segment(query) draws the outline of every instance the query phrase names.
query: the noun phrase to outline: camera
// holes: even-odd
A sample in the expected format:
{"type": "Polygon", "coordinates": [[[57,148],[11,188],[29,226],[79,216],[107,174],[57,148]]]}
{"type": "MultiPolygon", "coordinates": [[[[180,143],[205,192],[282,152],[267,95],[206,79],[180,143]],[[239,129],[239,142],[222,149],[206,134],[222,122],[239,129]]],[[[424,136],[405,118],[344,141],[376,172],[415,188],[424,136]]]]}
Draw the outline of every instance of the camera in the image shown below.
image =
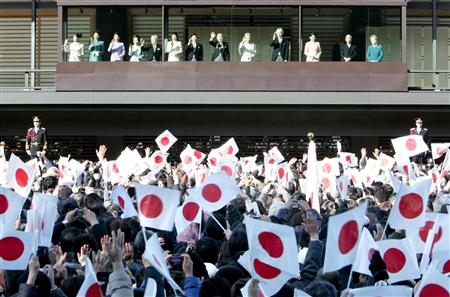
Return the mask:
{"type": "Polygon", "coordinates": [[[183,256],[182,258],[181,255],[175,254],[177,255],[172,255],[168,260],[169,265],[170,265],[173,270],[182,271],[183,256]]]}

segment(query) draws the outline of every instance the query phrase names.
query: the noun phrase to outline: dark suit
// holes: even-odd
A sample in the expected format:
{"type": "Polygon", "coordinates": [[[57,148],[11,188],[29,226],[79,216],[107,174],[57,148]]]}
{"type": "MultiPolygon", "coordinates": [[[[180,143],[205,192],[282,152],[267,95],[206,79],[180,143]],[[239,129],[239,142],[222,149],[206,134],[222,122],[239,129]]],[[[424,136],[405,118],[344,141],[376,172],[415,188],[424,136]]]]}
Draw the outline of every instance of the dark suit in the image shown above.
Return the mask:
{"type": "Polygon", "coordinates": [[[218,54],[222,54],[223,61],[230,61],[230,55],[228,43],[225,41],[221,42],[223,43],[221,45],[217,40],[213,39],[214,40],[210,40],[209,43],[211,46],[215,47],[215,50],[212,56],[211,62],[212,61],[213,61],[220,55],[218,54]]]}
{"type": "Polygon", "coordinates": [[[351,44],[349,48],[346,43],[342,43],[340,46],[340,53],[341,61],[344,61],[344,58],[350,58],[352,62],[356,57],[357,55],[357,50],[355,45],[351,44]]]}
{"type": "Polygon", "coordinates": [[[188,44],[185,50],[185,61],[191,61],[194,56],[195,58],[195,60],[198,61],[203,61],[203,47],[200,43],[196,43],[196,47],[194,48],[192,44],[188,44]]]}
{"type": "Polygon", "coordinates": [[[288,59],[289,41],[286,39],[282,38],[282,40],[281,45],[278,39],[278,37],[275,37],[270,44],[271,47],[273,47],[272,56],[272,61],[276,61],[279,53],[280,53],[281,57],[284,60],[282,61],[287,61],[288,59]]]}
{"type": "MultiPolygon", "coordinates": [[[[429,143],[429,136],[428,129],[426,128],[422,128],[420,132],[416,129],[418,128],[411,128],[409,132],[410,132],[410,135],[421,135],[424,141],[428,146],[429,143]]],[[[426,160],[427,152],[420,154],[412,157],[412,161],[416,163],[417,164],[424,164],[426,160]]]]}
{"type": "Polygon", "coordinates": [[[141,47],[141,51],[148,51],[148,55],[147,57],[149,61],[155,60],[156,61],[161,61],[162,53],[162,49],[160,44],[157,44],[155,48],[156,48],[155,51],[152,44],[148,44],[150,45],[144,45],[141,47]]]}
{"type": "Polygon", "coordinates": [[[37,157],[37,152],[48,149],[47,148],[47,133],[45,128],[39,128],[36,132],[33,127],[27,130],[26,140],[26,144],[25,146],[26,150],[30,150],[31,156],[33,158],[37,157]]]}

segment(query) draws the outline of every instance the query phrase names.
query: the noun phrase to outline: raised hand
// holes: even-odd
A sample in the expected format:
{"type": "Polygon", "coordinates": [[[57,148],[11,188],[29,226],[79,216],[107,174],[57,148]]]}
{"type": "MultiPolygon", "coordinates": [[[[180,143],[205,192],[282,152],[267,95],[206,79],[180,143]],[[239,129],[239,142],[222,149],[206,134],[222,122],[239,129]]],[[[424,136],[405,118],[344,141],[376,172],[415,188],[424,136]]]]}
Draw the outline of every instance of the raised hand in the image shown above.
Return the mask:
{"type": "Polygon", "coordinates": [[[105,156],[107,149],[106,145],[100,145],[98,150],[96,150],[96,154],[98,158],[98,159],[100,162],[104,161],[105,156]]]}
{"type": "Polygon", "coordinates": [[[309,210],[306,214],[305,222],[303,223],[305,230],[310,236],[310,240],[318,240],[319,238],[319,226],[317,220],[317,219],[309,210]]]}
{"type": "Polygon", "coordinates": [[[123,255],[123,251],[122,249],[124,245],[124,234],[119,228],[117,232],[117,234],[114,230],[112,233],[112,238],[108,238],[108,242],[105,243],[106,251],[107,255],[108,255],[110,260],[112,263],[114,271],[117,271],[123,269],[123,265],[122,261],[123,255]]]}
{"type": "Polygon", "coordinates": [[[26,283],[30,285],[34,285],[37,275],[39,271],[40,265],[38,257],[34,254],[33,254],[30,259],[28,265],[29,270],[27,282],[26,283]]]}
{"type": "Polygon", "coordinates": [[[125,243],[123,249],[123,259],[125,262],[129,262],[133,261],[134,257],[134,248],[132,244],[130,243],[125,243]]]}
{"type": "Polygon", "coordinates": [[[89,255],[90,251],[89,245],[85,244],[80,248],[80,252],[78,253],[77,251],[77,254],[78,262],[83,266],[87,265],[86,264],[86,262],[85,257],[89,255]]]}
{"type": "Polygon", "coordinates": [[[94,251],[92,251],[92,257],[94,269],[96,273],[101,272],[106,272],[107,265],[109,261],[108,255],[104,252],[102,251],[98,251],[97,253],[94,251]]]}

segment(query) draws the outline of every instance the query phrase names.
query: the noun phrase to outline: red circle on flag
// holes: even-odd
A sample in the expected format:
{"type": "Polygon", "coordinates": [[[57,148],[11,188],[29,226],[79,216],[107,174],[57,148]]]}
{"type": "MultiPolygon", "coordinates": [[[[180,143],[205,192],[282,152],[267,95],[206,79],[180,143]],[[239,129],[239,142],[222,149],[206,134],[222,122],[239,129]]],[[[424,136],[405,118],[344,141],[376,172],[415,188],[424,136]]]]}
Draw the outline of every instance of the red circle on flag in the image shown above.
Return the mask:
{"type": "Polygon", "coordinates": [[[225,165],[223,165],[222,167],[221,165],[221,170],[225,172],[227,175],[231,177],[233,173],[233,171],[229,166],[225,165]]]}
{"type": "Polygon", "coordinates": [[[148,194],[150,195],[146,195],[141,201],[140,204],[140,208],[143,215],[148,218],[155,218],[159,216],[162,213],[163,209],[163,204],[161,199],[157,196],[153,194],[148,194]]]}
{"type": "Polygon", "coordinates": [[[428,284],[423,287],[419,296],[420,297],[449,297],[450,295],[450,294],[446,289],[439,285],[435,284],[428,284]]]}
{"type": "Polygon", "coordinates": [[[217,164],[217,159],[215,158],[211,158],[210,161],[211,165],[216,166],[217,164]]]}
{"type": "Polygon", "coordinates": [[[351,220],[349,221],[343,225],[339,233],[338,242],[338,246],[339,250],[342,254],[346,254],[352,250],[356,244],[358,240],[359,234],[358,228],[358,224],[355,220],[351,220]]]}
{"type": "Polygon", "coordinates": [[[200,151],[196,150],[194,151],[194,155],[197,159],[201,159],[202,155],[202,153],[200,151]]]}
{"type": "Polygon", "coordinates": [[[7,197],[3,195],[0,195],[0,215],[6,212],[7,210],[9,205],[7,197]]]}
{"type": "Polygon", "coordinates": [[[329,174],[327,173],[331,173],[332,167],[329,163],[325,163],[322,167],[323,172],[329,174]]]}
{"type": "Polygon", "coordinates": [[[436,153],[440,156],[444,154],[445,150],[444,148],[439,146],[438,148],[437,146],[436,153]]]}
{"type": "Polygon", "coordinates": [[[154,158],[156,164],[158,164],[162,163],[163,159],[160,155],[155,156],[155,160],[154,158]]]}
{"type": "Polygon", "coordinates": [[[100,287],[98,283],[94,283],[87,289],[86,293],[86,297],[103,297],[103,295],[100,287]]]}
{"type": "Polygon", "coordinates": [[[2,260],[9,261],[13,261],[19,259],[22,255],[24,251],[25,246],[21,239],[16,237],[6,237],[0,240],[0,257],[4,259],[2,260]]]}
{"type": "Polygon", "coordinates": [[[284,176],[285,172],[283,168],[279,168],[278,171],[279,178],[282,179],[284,176]]]}
{"type": "Polygon", "coordinates": [[[187,202],[183,207],[182,213],[185,219],[189,221],[193,221],[197,215],[199,210],[199,206],[197,203],[193,202],[187,202]]]}
{"type": "Polygon", "coordinates": [[[121,208],[124,209],[125,207],[125,203],[124,199],[120,196],[118,196],[118,202],[121,208]]]}
{"type": "Polygon", "coordinates": [[[449,273],[450,273],[450,260],[447,260],[443,266],[442,273],[446,274],[449,273]]]}
{"type": "Polygon", "coordinates": [[[271,232],[261,232],[258,236],[258,240],[261,245],[266,252],[272,257],[277,258],[281,257],[284,251],[284,247],[281,238],[277,235],[271,232]]]}
{"type": "Polygon", "coordinates": [[[339,183],[339,187],[341,191],[343,190],[344,186],[344,185],[343,181],[340,181],[339,183]]]}
{"type": "Polygon", "coordinates": [[[384,253],[383,258],[384,262],[386,263],[387,271],[391,273],[397,273],[403,269],[406,263],[406,257],[404,253],[400,250],[396,248],[390,248],[384,253]]]}
{"type": "Polygon", "coordinates": [[[18,168],[15,173],[15,177],[17,185],[21,187],[25,187],[28,183],[29,178],[27,173],[22,168],[18,168]]]}
{"type": "Polygon", "coordinates": [[[274,159],[270,159],[269,162],[269,164],[274,164],[275,162],[275,160],[274,159]]]}
{"type": "Polygon", "coordinates": [[[418,217],[422,212],[424,208],[423,201],[422,197],[419,195],[415,193],[411,193],[404,195],[400,198],[399,205],[399,210],[402,216],[403,216],[408,219],[413,219],[418,217]]]}
{"type": "Polygon", "coordinates": [[[437,179],[437,175],[434,173],[432,173],[432,177],[433,183],[436,183],[437,179]]]}
{"type": "Polygon", "coordinates": [[[254,269],[256,273],[260,276],[265,279],[272,279],[278,276],[281,272],[281,270],[277,268],[263,262],[256,258],[253,262],[254,269]]]}
{"type": "Polygon", "coordinates": [[[410,138],[408,139],[407,139],[405,143],[405,147],[410,151],[414,151],[416,149],[417,145],[417,143],[415,139],[411,138],[410,138]]]}
{"type": "Polygon", "coordinates": [[[233,154],[234,149],[232,149],[234,148],[230,145],[227,150],[227,154],[229,155],[233,154]]]}
{"type": "Polygon", "coordinates": [[[222,195],[222,194],[221,190],[219,186],[215,184],[208,184],[204,186],[202,190],[202,194],[203,198],[209,202],[213,203],[219,201],[222,195]]]}
{"type": "Polygon", "coordinates": [[[116,164],[114,163],[112,167],[113,171],[113,172],[118,173],[119,173],[119,170],[116,164]]]}
{"type": "Polygon", "coordinates": [[[166,136],[165,136],[160,139],[160,143],[164,146],[167,146],[170,142],[169,138],[166,136]]]}
{"type": "Polygon", "coordinates": [[[407,165],[403,165],[403,171],[406,173],[404,174],[409,174],[409,166],[407,165]]]}
{"type": "Polygon", "coordinates": [[[185,164],[191,164],[192,162],[192,157],[190,156],[185,156],[184,160],[183,160],[185,164]]]}
{"type": "Polygon", "coordinates": [[[324,188],[329,188],[331,183],[331,182],[328,178],[324,177],[321,182],[324,188]]]}

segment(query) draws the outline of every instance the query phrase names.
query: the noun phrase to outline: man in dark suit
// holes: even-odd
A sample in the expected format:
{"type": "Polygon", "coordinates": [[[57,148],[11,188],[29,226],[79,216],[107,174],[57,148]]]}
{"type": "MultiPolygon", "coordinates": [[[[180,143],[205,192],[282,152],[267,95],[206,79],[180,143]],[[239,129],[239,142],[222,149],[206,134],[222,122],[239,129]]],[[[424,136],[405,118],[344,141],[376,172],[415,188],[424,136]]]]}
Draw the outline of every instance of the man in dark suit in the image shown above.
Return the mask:
{"type": "Polygon", "coordinates": [[[148,61],[161,61],[162,55],[162,49],[160,44],[158,44],[158,39],[157,35],[152,35],[151,37],[151,41],[150,45],[145,45],[145,41],[142,41],[142,44],[141,49],[143,52],[146,51],[148,52],[148,61]]]}
{"type": "Polygon", "coordinates": [[[199,61],[203,61],[203,48],[201,44],[197,42],[198,38],[197,34],[193,33],[190,38],[186,47],[185,52],[185,61],[194,61],[192,62],[199,61]]]}
{"type": "MultiPolygon", "coordinates": [[[[428,130],[427,128],[423,128],[423,122],[422,118],[419,117],[415,119],[415,123],[416,127],[415,128],[411,128],[409,132],[410,135],[421,135],[424,141],[428,146],[429,144],[429,135],[428,130]]],[[[426,157],[426,152],[413,157],[412,156],[412,161],[416,163],[417,164],[424,164],[426,157]]]]}
{"type": "Polygon", "coordinates": [[[341,61],[349,62],[354,60],[356,58],[357,54],[357,50],[356,46],[352,44],[352,37],[349,33],[345,37],[345,43],[341,44],[340,47],[340,51],[341,61]]]}
{"type": "Polygon", "coordinates": [[[279,28],[274,32],[272,41],[270,45],[273,49],[272,54],[272,61],[288,61],[289,41],[284,38],[283,37],[284,32],[282,28],[279,28]]]}
{"type": "Polygon", "coordinates": [[[214,47],[215,47],[215,49],[213,53],[211,61],[219,62],[222,61],[230,61],[230,55],[228,43],[224,40],[223,34],[221,33],[216,34],[215,32],[211,32],[209,44],[214,47]]]}
{"type": "Polygon", "coordinates": [[[41,127],[41,119],[37,116],[33,116],[33,121],[34,127],[28,129],[26,137],[26,141],[25,148],[27,152],[31,157],[32,159],[38,157],[39,154],[43,152],[47,149],[47,133],[46,129],[41,127]]]}

